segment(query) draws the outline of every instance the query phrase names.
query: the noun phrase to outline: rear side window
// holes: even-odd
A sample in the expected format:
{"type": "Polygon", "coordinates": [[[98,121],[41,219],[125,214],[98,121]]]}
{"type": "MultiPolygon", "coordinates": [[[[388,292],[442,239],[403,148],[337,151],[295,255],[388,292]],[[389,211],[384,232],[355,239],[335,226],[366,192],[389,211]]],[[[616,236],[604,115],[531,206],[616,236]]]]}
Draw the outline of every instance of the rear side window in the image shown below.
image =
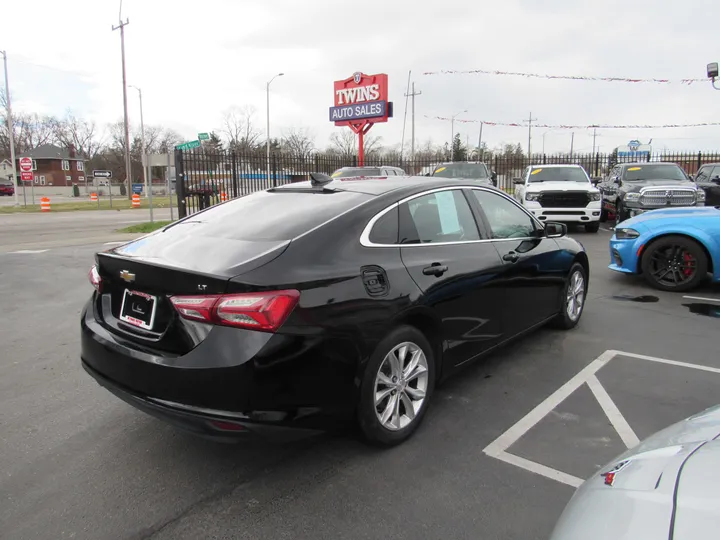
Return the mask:
{"type": "Polygon", "coordinates": [[[477,226],[468,203],[460,190],[450,190],[433,193],[410,200],[399,207],[399,218],[400,244],[437,243],[479,240],[479,234],[477,226]]]}
{"type": "Polygon", "coordinates": [[[273,192],[258,192],[209,209],[191,216],[186,220],[169,228],[187,236],[205,236],[252,241],[272,241],[292,239],[359,205],[373,197],[360,193],[337,191],[329,193],[303,192],[279,189],[273,192]]]}
{"type": "Polygon", "coordinates": [[[394,207],[377,220],[372,229],[369,236],[369,241],[374,244],[397,244],[398,240],[398,233],[399,215],[398,208],[394,207]]]}

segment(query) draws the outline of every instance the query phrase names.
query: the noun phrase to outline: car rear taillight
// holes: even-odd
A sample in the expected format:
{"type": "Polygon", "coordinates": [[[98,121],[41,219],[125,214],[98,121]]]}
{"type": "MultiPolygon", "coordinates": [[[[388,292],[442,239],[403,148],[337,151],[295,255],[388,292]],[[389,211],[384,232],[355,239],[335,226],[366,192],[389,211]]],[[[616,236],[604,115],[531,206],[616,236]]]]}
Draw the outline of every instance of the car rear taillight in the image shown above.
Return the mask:
{"type": "Polygon", "coordinates": [[[220,295],[186,296],[174,296],[170,299],[180,316],[186,319],[216,324],[269,332],[275,332],[283,324],[298,302],[300,294],[298,290],[283,290],[279,291],[220,295]]]}
{"type": "Polygon", "coordinates": [[[93,265],[88,273],[88,277],[90,282],[97,292],[102,292],[102,279],[97,269],[97,265],[93,265]]]}

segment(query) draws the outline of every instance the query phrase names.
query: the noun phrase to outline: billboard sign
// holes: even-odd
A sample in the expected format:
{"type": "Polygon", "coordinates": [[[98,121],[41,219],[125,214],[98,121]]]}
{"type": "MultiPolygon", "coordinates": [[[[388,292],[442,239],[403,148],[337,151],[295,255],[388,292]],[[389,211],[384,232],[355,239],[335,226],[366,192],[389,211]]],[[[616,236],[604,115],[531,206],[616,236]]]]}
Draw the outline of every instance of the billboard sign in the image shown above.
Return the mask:
{"type": "Polygon", "coordinates": [[[337,126],[345,126],[359,123],[368,124],[388,121],[388,117],[392,116],[392,108],[388,100],[388,74],[380,74],[368,75],[357,71],[349,78],[334,82],[334,106],[329,108],[329,119],[337,126]]]}

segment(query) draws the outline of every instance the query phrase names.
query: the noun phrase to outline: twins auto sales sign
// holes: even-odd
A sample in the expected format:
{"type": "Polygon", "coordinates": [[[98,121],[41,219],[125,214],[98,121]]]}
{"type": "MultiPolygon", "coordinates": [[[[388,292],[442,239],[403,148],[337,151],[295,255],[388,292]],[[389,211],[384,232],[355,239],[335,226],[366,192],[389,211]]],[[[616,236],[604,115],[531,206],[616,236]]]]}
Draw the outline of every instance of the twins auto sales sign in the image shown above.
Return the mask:
{"type": "Polygon", "coordinates": [[[336,126],[346,126],[350,124],[386,122],[388,118],[392,116],[392,104],[388,102],[388,74],[380,74],[368,75],[358,72],[346,79],[334,82],[334,106],[329,108],[329,119],[334,122],[336,126]]]}

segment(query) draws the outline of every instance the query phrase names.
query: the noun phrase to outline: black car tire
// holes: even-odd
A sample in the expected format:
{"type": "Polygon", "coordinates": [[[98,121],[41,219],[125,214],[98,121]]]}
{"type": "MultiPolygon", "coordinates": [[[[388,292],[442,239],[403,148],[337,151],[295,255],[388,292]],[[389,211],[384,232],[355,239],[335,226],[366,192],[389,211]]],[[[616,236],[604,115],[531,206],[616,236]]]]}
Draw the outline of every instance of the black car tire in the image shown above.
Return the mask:
{"type": "Polygon", "coordinates": [[[682,292],[690,290],[698,286],[702,280],[707,277],[708,267],[708,261],[704,250],[697,242],[687,237],[675,235],[670,235],[659,239],[649,245],[642,254],[641,267],[645,280],[654,288],[665,291],[682,292]],[[696,260],[695,274],[688,281],[672,286],[661,281],[653,275],[652,263],[654,254],[672,247],[677,247],[684,250],[696,260]]]}
{"type": "Polygon", "coordinates": [[[582,265],[576,262],[572,266],[569,272],[566,282],[561,291],[560,302],[561,310],[552,322],[551,325],[556,328],[566,330],[574,328],[578,323],[584,310],[585,302],[587,295],[587,288],[588,284],[587,277],[587,273],[582,265]],[[580,308],[580,312],[574,320],[568,313],[568,292],[573,283],[573,277],[578,272],[582,278],[583,282],[582,304],[580,308]]]}
{"type": "Polygon", "coordinates": [[[591,233],[597,233],[599,230],[600,226],[600,222],[599,221],[597,222],[593,222],[585,224],[585,228],[586,232],[591,233]]]}
{"type": "Polygon", "coordinates": [[[376,445],[388,447],[400,444],[412,435],[422,421],[431,400],[435,382],[435,362],[433,350],[426,338],[419,330],[411,326],[404,325],[396,328],[385,337],[378,345],[369,360],[364,372],[360,392],[360,397],[357,415],[362,432],[366,441],[376,445]],[[387,355],[400,344],[408,342],[417,345],[424,353],[427,364],[427,386],[424,400],[414,418],[408,425],[401,429],[393,430],[384,427],[376,414],[375,395],[376,377],[387,355]]]}
{"type": "Polygon", "coordinates": [[[609,217],[608,210],[604,207],[602,207],[599,222],[603,223],[607,222],[609,217]]]}
{"type": "Polygon", "coordinates": [[[616,225],[630,218],[629,211],[627,211],[621,201],[618,199],[616,206],[616,225]]]}

